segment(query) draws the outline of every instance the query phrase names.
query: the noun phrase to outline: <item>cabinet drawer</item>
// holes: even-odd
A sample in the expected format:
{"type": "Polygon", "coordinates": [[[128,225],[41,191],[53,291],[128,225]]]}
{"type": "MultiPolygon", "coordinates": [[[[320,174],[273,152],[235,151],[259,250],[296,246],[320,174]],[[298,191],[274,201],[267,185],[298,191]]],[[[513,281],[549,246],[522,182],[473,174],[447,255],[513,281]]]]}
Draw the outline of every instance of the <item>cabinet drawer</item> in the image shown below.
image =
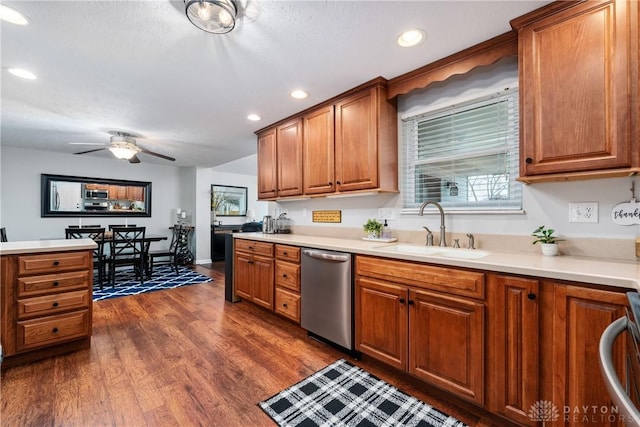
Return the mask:
{"type": "Polygon", "coordinates": [[[51,315],[61,312],[75,309],[88,308],[91,296],[87,290],[76,291],[38,297],[23,299],[17,301],[17,313],[18,319],[22,319],[37,316],[51,315]]]}
{"type": "Polygon", "coordinates": [[[85,269],[91,269],[92,263],[92,251],[79,251],[77,252],[65,252],[34,255],[28,255],[18,256],[18,275],[25,275],[85,269]]]}
{"type": "Polygon", "coordinates": [[[299,247],[277,244],[275,246],[275,255],[277,259],[285,260],[298,263],[300,262],[300,256],[301,252],[299,247]]]}
{"type": "Polygon", "coordinates": [[[268,256],[273,256],[274,245],[271,243],[259,242],[250,240],[236,239],[235,242],[235,247],[236,251],[242,251],[250,253],[263,255],[268,256]]]}
{"type": "Polygon", "coordinates": [[[284,287],[297,292],[300,292],[300,265],[278,260],[276,260],[275,269],[275,280],[276,286],[284,287]]]}
{"type": "Polygon", "coordinates": [[[275,311],[299,323],[300,321],[300,295],[277,287],[275,294],[275,311]]]}
{"type": "Polygon", "coordinates": [[[403,261],[398,261],[374,257],[358,256],[356,260],[356,275],[378,278],[422,288],[436,290],[455,295],[466,296],[480,299],[484,298],[485,277],[484,273],[445,267],[440,267],[403,261]]]}
{"type": "Polygon", "coordinates": [[[89,309],[76,312],[46,317],[31,320],[21,321],[17,323],[17,340],[16,347],[17,351],[22,351],[44,346],[52,345],[63,342],[90,336],[91,330],[91,319],[89,309]]]}
{"type": "Polygon", "coordinates": [[[92,273],[90,269],[85,271],[80,271],[64,273],[34,276],[18,278],[17,280],[18,284],[17,297],[25,297],[49,294],[56,292],[60,292],[78,289],[85,289],[89,288],[92,282],[92,273]]]}

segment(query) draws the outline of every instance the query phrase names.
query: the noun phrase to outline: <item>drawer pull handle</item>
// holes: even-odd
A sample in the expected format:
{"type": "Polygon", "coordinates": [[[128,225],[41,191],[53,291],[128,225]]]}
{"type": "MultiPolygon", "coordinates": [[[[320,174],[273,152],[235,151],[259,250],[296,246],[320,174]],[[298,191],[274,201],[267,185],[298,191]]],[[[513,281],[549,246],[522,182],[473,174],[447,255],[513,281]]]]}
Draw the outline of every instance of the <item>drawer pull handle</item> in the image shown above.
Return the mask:
{"type": "Polygon", "coordinates": [[[55,287],[59,286],[59,282],[58,281],[54,281],[56,282],[53,282],[53,286],[55,287]]]}
{"type": "Polygon", "coordinates": [[[51,305],[54,307],[58,307],[59,305],[59,303],[57,302],[55,302],[51,305]]]}
{"type": "Polygon", "coordinates": [[[56,266],[57,266],[61,263],[58,261],[53,261],[53,265],[56,266]]]}
{"type": "Polygon", "coordinates": [[[55,326],[52,330],[53,333],[58,333],[59,331],[60,330],[56,327],[55,326]]]}

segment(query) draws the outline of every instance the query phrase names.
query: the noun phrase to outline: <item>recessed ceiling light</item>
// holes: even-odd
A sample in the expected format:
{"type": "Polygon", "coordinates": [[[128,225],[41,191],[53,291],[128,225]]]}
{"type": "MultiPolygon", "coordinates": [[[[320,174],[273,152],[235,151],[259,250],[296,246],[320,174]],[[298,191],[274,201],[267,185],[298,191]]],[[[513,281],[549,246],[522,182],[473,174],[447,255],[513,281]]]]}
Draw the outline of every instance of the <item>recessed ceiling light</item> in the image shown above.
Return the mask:
{"type": "Polygon", "coordinates": [[[33,80],[37,79],[37,76],[28,70],[16,68],[11,68],[7,70],[12,74],[16,76],[24,79],[33,80]]]}
{"type": "Polygon", "coordinates": [[[303,90],[295,90],[290,93],[291,98],[292,97],[298,99],[302,99],[307,98],[309,94],[303,90]]]}
{"type": "Polygon", "coordinates": [[[28,23],[27,19],[19,12],[11,8],[4,5],[0,5],[0,19],[4,21],[18,25],[27,25],[28,23]]]}
{"type": "Polygon", "coordinates": [[[415,46],[423,42],[426,38],[426,34],[423,30],[419,29],[414,29],[403,32],[398,38],[397,42],[399,46],[404,47],[410,47],[415,46]]]}
{"type": "Polygon", "coordinates": [[[247,117],[247,119],[253,121],[257,121],[261,120],[261,116],[260,116],[256,114],[249,114],[247,117]]]}

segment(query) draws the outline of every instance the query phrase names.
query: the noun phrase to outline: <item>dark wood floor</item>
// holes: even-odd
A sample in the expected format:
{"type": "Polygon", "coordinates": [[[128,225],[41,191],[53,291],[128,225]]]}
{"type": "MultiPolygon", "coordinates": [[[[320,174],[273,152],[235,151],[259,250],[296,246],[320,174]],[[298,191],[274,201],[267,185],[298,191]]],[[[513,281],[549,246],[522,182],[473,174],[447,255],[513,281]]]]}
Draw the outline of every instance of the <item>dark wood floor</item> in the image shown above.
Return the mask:
{"type": "Polygon", "coordinates": [[[0,424],[4,426],[267,426],[275,425],[256,404],[340,358],[344,358],[470,425],[495,425],[497,421],[482,418],[471,405],[458,404],[402,374],[387,369],[371,360],[357,361],[326,345],[309,338],[301,328],[267,311],[247,303],[229,303],[224,300],[224,271],[221,262],[207,266],[195,266],[196,270],[213,278],[214,282],[101,301],[94,304],[92,348],[9,369],[2,373],[0,424]]]}

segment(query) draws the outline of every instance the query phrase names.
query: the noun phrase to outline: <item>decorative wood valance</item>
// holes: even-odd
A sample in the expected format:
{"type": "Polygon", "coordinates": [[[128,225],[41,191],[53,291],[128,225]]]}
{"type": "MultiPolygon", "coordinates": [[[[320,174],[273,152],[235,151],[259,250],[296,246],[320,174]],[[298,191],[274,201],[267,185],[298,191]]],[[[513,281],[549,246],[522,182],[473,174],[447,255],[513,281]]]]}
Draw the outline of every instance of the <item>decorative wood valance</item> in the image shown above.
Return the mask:
{"type": "Polygon", "coordinates": [[[490,65],[506,57],[517,55],[518,49],[516,32],[511,31],[486,41],[422,67],[389,80],[387,98],[391,99],[399,95],[406,94],[415,89],[422,89],[435,82],[443,81],[454,75],[466,73],[477,67],[490,65]]]}

